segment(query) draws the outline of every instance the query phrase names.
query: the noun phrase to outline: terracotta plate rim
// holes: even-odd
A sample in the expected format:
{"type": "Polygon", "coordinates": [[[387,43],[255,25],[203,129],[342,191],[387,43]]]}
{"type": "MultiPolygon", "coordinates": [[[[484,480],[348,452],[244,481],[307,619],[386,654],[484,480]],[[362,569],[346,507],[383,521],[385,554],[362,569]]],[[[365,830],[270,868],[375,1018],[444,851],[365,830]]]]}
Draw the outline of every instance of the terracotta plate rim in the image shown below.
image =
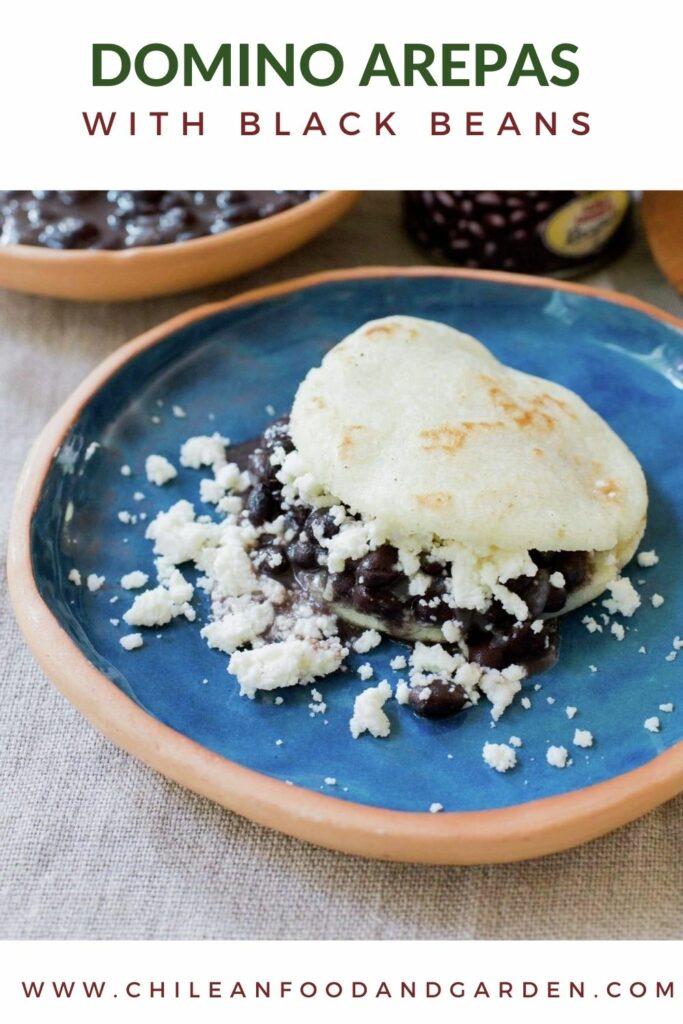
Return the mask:
{"type": "Polygon", "coordinates": [[[29,453],[20,478],[12,512],[8,558],[9,589],[17,620],[28,644],[43,669],[62,694],[110,740],[171,779],[260,824],[331,849],[374,858],[425,863],[466,864],[509,862],[558,852],[602,835],[636,818],[683,790],[683,741],[642,766],[609,780],[568,793],[501,809],[436,814],[388,810],[350,802],[285,783],[221,757],[150,716],[91,663],[64,630],[39,593],[33,571],[30,546],[30,526],[55,453],[85,405],[113,374],[135,356],[191,323],[228,309],[332,282],[385,277],[426,276],[497,282],[512,287],[535,287],[587,296],[635,310],[683,330],[683,321],[636,298],[584,285],[528,276],[445,268],[400,267],[363,267],[319,273],[245,292],[224,302],[200,306],[171,319],[122,346],[95,368],[45,426],[29,453]]]}

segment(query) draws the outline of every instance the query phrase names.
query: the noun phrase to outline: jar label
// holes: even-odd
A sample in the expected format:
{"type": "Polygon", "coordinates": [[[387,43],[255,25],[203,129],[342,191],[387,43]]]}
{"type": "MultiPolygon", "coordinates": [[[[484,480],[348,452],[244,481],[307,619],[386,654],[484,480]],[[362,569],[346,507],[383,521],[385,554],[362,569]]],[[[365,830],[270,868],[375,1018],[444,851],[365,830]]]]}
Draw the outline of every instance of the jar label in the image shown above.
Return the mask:
{"type": "Polygon", "coordinates": [[[579,258],[590,255],[602,249],[622,223],[630,204],[630,195],[628,191],[596,191],[583,194],[562,207],[549,218],[543,230],[543,238],[548,249],[561,256],[579,258]]]}

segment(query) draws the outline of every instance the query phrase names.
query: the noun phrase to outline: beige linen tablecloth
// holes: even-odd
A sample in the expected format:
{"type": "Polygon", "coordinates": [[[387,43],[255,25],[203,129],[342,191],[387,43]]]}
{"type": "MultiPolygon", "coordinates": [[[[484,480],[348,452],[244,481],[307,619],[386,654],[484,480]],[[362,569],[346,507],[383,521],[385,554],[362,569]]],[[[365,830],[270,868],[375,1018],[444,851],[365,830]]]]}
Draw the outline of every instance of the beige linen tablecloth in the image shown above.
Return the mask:
{"type": "MultiPolygon", "coordinates": [[[[0,292],[0,401],[3,582],[0,603],[0,734],[2,853],[0,860],[0,938],[295,938],[299,939],[350,938],[683,938],[683,795],[628,827],[584,847],[538,861],[507,866],[451,868],[376,863],[321,850],[254,825],[165,780],[104,740],[49,684],[24,645],[6,598],[5,557],[8,509],[19,469],[34,436],[84,375],[119,344],[177,312],[261,284],[325,268],[358,264],[409,264],[425,261],[401,234],[394,194],[367,194],[347,219],[298,253],[250,277],[192,294],[125,305],[79,305],[0,292]]],[[[655,268],[641,239],[621,260],[590,279],[594,283],[627,291],[683,316],[683,305],[655,268]]]]}

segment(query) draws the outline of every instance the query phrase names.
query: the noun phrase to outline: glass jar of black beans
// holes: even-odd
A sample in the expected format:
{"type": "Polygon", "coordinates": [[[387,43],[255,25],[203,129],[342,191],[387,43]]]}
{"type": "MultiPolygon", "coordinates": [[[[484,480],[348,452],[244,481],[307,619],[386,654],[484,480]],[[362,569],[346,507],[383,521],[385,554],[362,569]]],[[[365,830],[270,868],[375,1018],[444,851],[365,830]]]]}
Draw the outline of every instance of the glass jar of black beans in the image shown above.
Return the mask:
{"type": "Polygon", "coordinates": [[[584,271],[619,254],[629,241],[631,234],[631,195],[625,191],[445,191],[409,191],[404,193],[403,211],[406,230],[433,258],[470,268],[568,276],[584,271]]]}

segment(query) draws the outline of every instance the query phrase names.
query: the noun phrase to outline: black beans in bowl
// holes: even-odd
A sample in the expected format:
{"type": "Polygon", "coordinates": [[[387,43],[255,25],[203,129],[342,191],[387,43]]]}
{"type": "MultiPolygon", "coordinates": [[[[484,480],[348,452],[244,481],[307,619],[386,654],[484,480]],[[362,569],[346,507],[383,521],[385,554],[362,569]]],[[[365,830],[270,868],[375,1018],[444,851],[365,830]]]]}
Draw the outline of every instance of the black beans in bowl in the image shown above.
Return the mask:
{"type": "Polygon", "coordinates": [[[34,191],[0,191],[0,246],[19,244],[63,250],[121,250],[160,245],[223,233],[233,228],[269,217],[304,203],[317,195],[315,191],[139,191],[125,190],[91,191],[38,190],[34,191]]]}

